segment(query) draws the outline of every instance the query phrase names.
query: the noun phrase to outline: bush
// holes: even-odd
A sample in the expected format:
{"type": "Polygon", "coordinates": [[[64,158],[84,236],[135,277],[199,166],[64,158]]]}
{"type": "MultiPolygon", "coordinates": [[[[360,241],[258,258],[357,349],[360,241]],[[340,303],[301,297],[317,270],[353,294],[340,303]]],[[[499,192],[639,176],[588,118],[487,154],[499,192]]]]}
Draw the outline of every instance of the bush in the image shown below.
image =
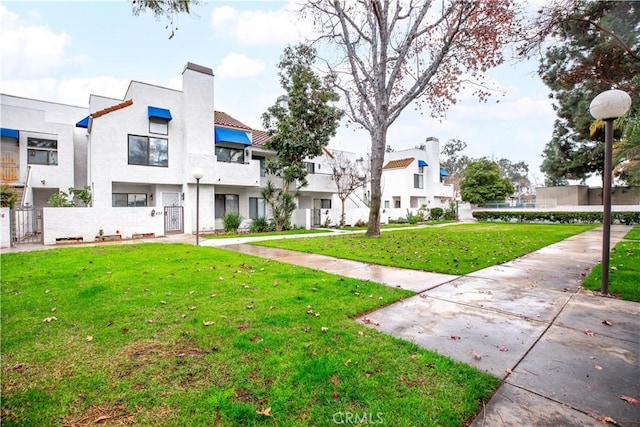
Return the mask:
{"type": "MultiPolygon", "coordinates": [[[[548,222],[571,223],[602,223],[604,215],[600,212],[529,212],[497,211],[479,211],[473,213],[474,218],[480,221],[526,222],[548,222]]],[[[611,212],[611,222],[629,225],[640,224],[640,212],[611,212]]]]}
{"type": "Polygon", "coordinates": [[[243,219],[239,213],[228,213],[223,216],[223,224],[225,232],[237,232],[237,231],[241,224],[243,219]]]}
{"type": "Polygon", "coordinates": [[[444,214],[444,210],[442,208],[436,207],[430,209],[430,219],[436,221],[434,220],[439,220],[443,215],[444,214]]]}
{"type": "Polygon", "coordinates": [[[418,217],[412,213],[409,209],[407,209],[406,220],[406,222],[413,225],[417,224],[418,220],[418,217]]]}
{"type": "Polygon", "coordinates": [[[69,199],[69,194],[60,190],[59,192],[51,195],[47,202],[50,206],[55,207],[74,207],[74,201],[69,199]]]}
{"type": "Polygon", "coordinates": [[[356,227],[368,227],[368,222],[361,219],[357,219],[359,220],[353,225],[356,227]]]}
{"type": "Polygon", "coordinates": [[[13,209],[18,198],[18,194],[14,188],[8,186],[2,185],[0,188],[0,207],[7,207],[13,209]]]}
{"type": "Polygon", "coordinates": [[[447,220],[456,220],[457,218],[456,205],[453,203],[451,203],[449,209],[447,209],[444,213],[444,219],[447,220]]]}
{"type": "Polygon", "coordinates": [[[260,217],[258,218],[253,220],[250,230],[252,232],[262,232],[271,231],[271,227],[269,221],[264,217],[260,217]]]}

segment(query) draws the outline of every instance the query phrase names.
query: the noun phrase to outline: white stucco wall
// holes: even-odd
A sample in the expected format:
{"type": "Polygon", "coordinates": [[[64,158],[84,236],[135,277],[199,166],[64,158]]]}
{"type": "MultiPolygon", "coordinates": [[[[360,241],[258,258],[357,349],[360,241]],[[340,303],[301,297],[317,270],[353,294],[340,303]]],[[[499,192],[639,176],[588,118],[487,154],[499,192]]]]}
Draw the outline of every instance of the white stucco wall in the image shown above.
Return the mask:
{"type": "Polygon", "coordinates": [[[11,212],[9,208],[0,208],[0,248],[7,248],[11,246],[11,212]]]}
{"type": "Polygon", "coordinates": [[[85,242],[94,242],[101,228],[105,235],[114,235],[118,231],[123,238],[128,238],[137,233],[155,233],[156,237],[164,235],[164,218],[163,211],[149,207],[141,208],[53,208],[43,208],[43,227],[44,245],[51,245],[56,244],[56,238],[71,238],[82,237],[85,242]],[[151,216],[151,211],[155,211],[156,215],[151,216]]]}

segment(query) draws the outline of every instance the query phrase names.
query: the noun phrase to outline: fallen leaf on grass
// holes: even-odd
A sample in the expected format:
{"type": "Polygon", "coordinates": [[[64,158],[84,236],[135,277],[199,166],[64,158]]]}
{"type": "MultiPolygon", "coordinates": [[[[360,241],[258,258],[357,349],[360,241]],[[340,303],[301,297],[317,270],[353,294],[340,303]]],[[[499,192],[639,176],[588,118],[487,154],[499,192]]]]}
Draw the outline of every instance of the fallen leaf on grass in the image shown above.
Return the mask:
{"type": "Polygon", "coordinates": [[[205,326],[209,326],[215,323],[212,321],[204,321],[203,319],[203,325],[205,326]]]}
{"type": "Polygon", "coordinates": [[[328,327],[321,327],[321,331],[323,332],[327,332],[328,331],[328,327]]]}
{"type": "Polygon", "coordinates": [[[87,336],[86,339],[87,342],[89,342],[93,341],[93,336],[87,336]]]}
{"type": "Polygon", "coordinates": [[[348,366],[351,362],[351,358],[349,358],[344,364],[344,366],[348,366]]]}
{"type": "Polygon", "coordinates": [[[272,416],[271,411],[271,407],[269,407],[261,411],[256,411],[257,414],[265,416],[270,417],[272,416]]]}
{"type": "Polygon", "coordinates": [[[589,329],[586,329],[584,332],[587,336],[594,337],[596,336],[594,332],[589,329]]]}
{"type": "Polygon", "coordinates": [[[189,307],[189,310],[192,311],[196,309],[196,306],[193,306],[189,307]]]}
{"type": "Polygon", "coordinates": [[[94,423],[99,423],[107,420],[113,418],[110,416],[106,415],[102,415],[94,420],[94,423]]]}
{"type": "Polygon", "coordinates": [[[162,304],[167,304],[167,302],[163,300],[159,302],[162,304]]]}
{"type": "Polygon", "coordinates": [[[364,335],[364,331],[360,331],[362,330],[358,331],[358,335],[363,336],[364,335]]]}
{"type": "Polygon", "coordinates": [[[602,323],[603,324],[607,326],[612,326],[612,323],[608,320],[603,320],[602,323]]]}
{"type": "Polygon", "coordinates": [[[58,320],[55,316],[51,316],[51,317],[44,318],[43,321],[44,322],[50,322],[54,320],[58,320]]]}
{"type": "Polygon", "coordinates": [[[51,290],[45,290],[46,295],[47,294],[51,292],[51,290]]]}
{"type": "Polygon", "coordinates": [[[622,394],[621,399],[627,402],[632,405],[636,406],[640,406],[640,402],[638,399],[628,396],[623,395],[622,394]]]}
{"type": "Polygon", "coordinates": [[[58,308],[54,307],[49,311],[54,312],[58,311],[57,310],[57,309],[58,308]]]}

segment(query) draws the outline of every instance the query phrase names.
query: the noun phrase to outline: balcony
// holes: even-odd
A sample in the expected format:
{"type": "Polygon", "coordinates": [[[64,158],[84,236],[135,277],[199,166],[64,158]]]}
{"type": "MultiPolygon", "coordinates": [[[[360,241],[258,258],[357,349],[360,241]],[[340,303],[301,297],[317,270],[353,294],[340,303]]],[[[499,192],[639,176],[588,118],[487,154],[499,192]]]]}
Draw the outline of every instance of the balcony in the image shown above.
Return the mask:
{"type": "Polygon", "coordinates": [[[256,160],[252,160],[248,163],[218,162],[216,160],[214,172],[214,184],[219,185],[253,187],[261,187],[260,166],[260,162],[256,160]]]}
{"type": "Polygon", "coordinates": [[[332,175],[326,174],[308,174],[306,178],[309,185],[303,189],[306,192],[332,193],[337,191],[336,186],[332,178],[332,175]]]}

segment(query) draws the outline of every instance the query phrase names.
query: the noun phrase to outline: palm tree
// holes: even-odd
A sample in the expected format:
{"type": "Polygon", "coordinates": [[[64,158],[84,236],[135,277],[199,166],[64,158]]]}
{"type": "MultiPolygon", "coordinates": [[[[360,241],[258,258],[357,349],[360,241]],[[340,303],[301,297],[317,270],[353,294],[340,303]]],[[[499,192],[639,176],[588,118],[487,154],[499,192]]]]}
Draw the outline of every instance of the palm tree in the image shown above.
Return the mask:
{"type": "MultiPolygon", "coordinates": [[[[613,151],[613,163],[615,166],[612,172],[614,176],[622,179],[631,185],[640,185],[640,118],[637,112],[633,115],[628,114],[614,121],[614,134],[619,139],[614,142],[613,151]]],[[[590,127],[590,136],[593,138],[602,133],[605,127],[605,122],[601,120],[595,120],[590,127]]]]}

